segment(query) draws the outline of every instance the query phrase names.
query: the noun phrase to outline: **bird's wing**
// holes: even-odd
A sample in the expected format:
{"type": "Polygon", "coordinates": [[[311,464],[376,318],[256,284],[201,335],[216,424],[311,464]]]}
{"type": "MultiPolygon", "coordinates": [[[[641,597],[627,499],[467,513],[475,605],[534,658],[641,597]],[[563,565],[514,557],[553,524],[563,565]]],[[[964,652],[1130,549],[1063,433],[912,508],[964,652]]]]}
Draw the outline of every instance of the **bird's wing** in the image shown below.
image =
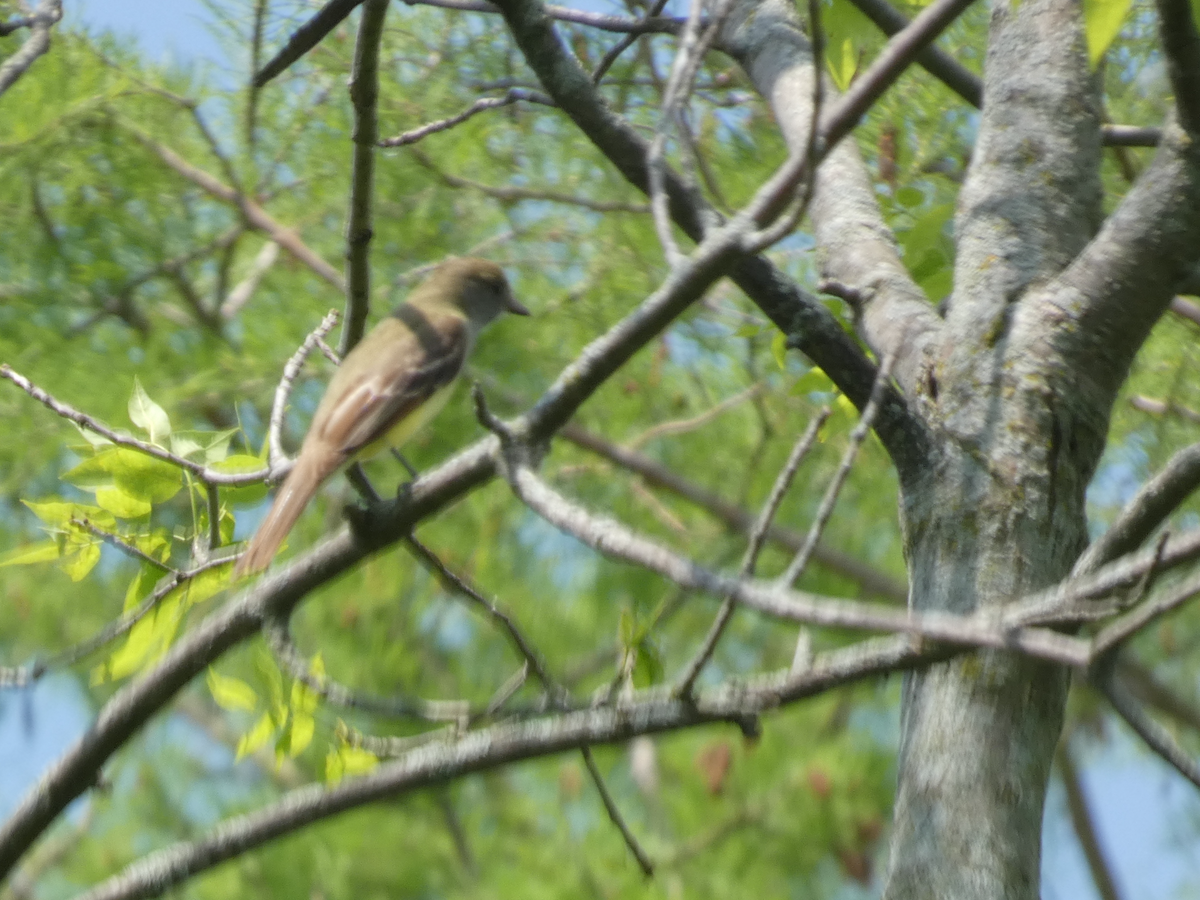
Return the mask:
{"type": "Polygon", "coordinates": [[[411,348],[395,348],[396,365],[382,367],[353,386],[337,401],[320,430],[325,441],[340,450],[347,457],[382,437],[439,389],[451,383],[461,371],[469,348],[469,335],[465,321],[454,317],[438,331],[443,340],[435,346],[424,345],[418,353],[415,336],[411,348]]]}

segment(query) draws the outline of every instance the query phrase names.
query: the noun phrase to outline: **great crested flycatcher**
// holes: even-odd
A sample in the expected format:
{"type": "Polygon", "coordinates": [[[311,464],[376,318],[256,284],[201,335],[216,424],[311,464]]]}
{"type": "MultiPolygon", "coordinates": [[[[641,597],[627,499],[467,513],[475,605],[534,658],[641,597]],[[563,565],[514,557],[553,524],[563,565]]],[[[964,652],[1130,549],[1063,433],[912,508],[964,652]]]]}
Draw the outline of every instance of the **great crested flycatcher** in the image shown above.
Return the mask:
{"type": "Polygon", "coordinates": [[[380,322],[343,360],[321,400],[295,462],[269,512],[235,567],[235,576],[265,569],[310,499],[326,479],[351,461],[367,458],[389,447],[398,448],[442,409],[481,329],[504,311],[529,316],[529,311],[514,299],[500,266],[479,258],[453,258],[439,265],[392,315],[380,322]]]}

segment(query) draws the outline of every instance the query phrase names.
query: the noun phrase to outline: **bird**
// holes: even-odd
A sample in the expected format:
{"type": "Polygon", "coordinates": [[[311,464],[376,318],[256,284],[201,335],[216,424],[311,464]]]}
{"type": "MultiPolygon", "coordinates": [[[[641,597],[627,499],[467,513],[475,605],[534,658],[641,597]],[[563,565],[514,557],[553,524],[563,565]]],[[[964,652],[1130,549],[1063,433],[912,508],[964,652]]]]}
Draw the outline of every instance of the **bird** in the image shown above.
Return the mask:
{"type": "Polygon", "coordinates": [[[528,317],[530,311],[514,298],[502,268],[494,262],[474,257],[453,257],[438,265],[393,313],[378,324],[345,356],[320,401],[300,450],[269,511],[234,568],[234,578],[264,570],[313,496],[329,477],[352,462],[369,458],[388,448],[399,448],[443,408],[481,330],[505,311],[528,317]]]}

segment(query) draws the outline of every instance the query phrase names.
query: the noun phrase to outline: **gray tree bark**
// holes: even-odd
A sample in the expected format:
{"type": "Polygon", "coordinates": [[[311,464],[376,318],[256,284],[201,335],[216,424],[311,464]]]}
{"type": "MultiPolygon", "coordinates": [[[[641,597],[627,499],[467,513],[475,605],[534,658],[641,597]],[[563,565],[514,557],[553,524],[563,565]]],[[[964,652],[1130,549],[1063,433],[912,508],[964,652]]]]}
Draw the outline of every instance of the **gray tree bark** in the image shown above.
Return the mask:
{"type": "MultiPolygon", "coordinates": [[[[1171,125],[1154,165],[1100,232],[1100,107],[1097,81],[1088,71],[1080,5],[1070,0],[1022,0],[993,6],[979,135],[959,202],[954,292],[943,322],[908,276],[875,202],[869,179],[851,140],[835,149],[818,171],[810,214],[824,273],[864,299],[857,312],[859,333],[881,358],[891,355],[910,410],[928,426],[933,450],[915,466],[900,461],[903,524],[912,608],[963,613],[1004,602],[1065,578],[1086,545],[1085,491],[1103,449],[1111,406],[1135,352],[1187,270],[1188,252],[1179,234],[1197,235],[1197,159],[1189,139],[1171,125]]],[[[1064,670],[1002,652],[981,652],[906,677],[891,856],[885,898],[1034,898],[1039,894],[1041,826],[1045,789],[1061,725],[1068,678],[1064,670]]],[[[775,113],[794,153],[803,150],[812,117],[814,67],[810,44],[792,4],[782,0],[736,2],[721,35],[720,46],[738,60],[775,113]]]]}

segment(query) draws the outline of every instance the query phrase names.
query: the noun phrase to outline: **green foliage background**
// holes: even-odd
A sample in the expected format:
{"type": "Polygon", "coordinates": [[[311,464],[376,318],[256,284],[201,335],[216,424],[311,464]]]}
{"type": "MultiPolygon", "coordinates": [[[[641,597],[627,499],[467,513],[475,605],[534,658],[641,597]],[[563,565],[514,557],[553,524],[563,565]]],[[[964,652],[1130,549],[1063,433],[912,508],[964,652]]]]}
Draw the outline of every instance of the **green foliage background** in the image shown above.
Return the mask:
{"type": "MultiPolygon", "coordinates": [[[[217,6],[237,72],[219,76],[153,66],[116,40],[67,31],[0,105],[0,359],[65,401],[117,428],[138,432],[128,413],[136,382],[171,421],[172,435],[244,466],[263,456],[266,414],[283,364],[340,296],[330,284],[282,252],[245,308],[226,321],[218,306],[264,245],[231,205],[212,197],[163,162],[157,146],[252,196],[323,258],[340,267],[349,179],[350,115],[345,89],[354,29],[346,24],[258,97],[250,130],[245,82],[250,8],[217,6]]],[[[219,868],[183,889],[186,896],[630,897],[855,896],[878,865],[894,774],[897,684],[881,682],[842,691],[769,716],[756,743],[720,728],[653,739],[658,786],[638,785],[627,748],[597,749],[600,769],[660,873],[646,883],[608,819],[579,759],[570,755],[514,766],[341,817],[219,868]]],[[[540,190],[602,203],[644,203],[555,110],[514,104],[378,158],[372,264],[374,316],[401,300],[417,269],[451,253],[478,252],[501,261],[533,318],[496,323],[475,353],[470,371],[502,414],[524,410],[585,345],[651,293],[666,269],[648,216],[544,199],[500,199],[488,186],[540,190]]],[[[780,513],[781,524],[806,529],[856,420],[824,376],[791,353],[755,308],[725,283],[613,378],[578,414],[581,426],[641,452],[730,500],[756,510],[796,436],[824,403],[835,412],[780,513]],[[687,422],[752,387],[744,401],[673,434],[647,431],[662,422],[687,422]]],[[[343,723],[375,735],[416,735],[429,725],[345,713],[306,698],[255,643],[222,660],[208,685],[193,684],[178,713],[176,737],[134,742],[113,765],[112,790],[88,797],[92,825],[73,851],[42,877],[39,896],[66,896],[156,847],[193,836],[219,818],[260,805],[292,783],[326,778],[343,723]]],[[[75,429],[6,383],[0,386],[0,549],[11,563],[51,534],[64,556],[55,563],[0,567],[0,648],[15,663],[85,639],[150,590],[158,574],[29,502],[96,503],[95,485],[112,483],[153,510],[114,518],[86,512],[161,559],[186,566],[194,537],[208,533],[203,493],[189,485],[161,497],[125,470],[61,477],[99,453],[75,429]]],[[[671,678],[697,647],[716,609],[713,598],[682,595],[649,574],[601,558],[537,520],[496,481],[419,528],[420,538],[516,617],[558,676],[581,697],[612,682],[631,653],[638,686],[671,678]]],[[[306,600],[293,626],[298,644],[338,680],[377,693],[486,702],[519,664],[503,635],[441,588],[404,550],[393,548],[306,600]]],[[[857,135],[911,269],[936,303],[951,289],[953,204],[976,117],[926,73],[913,71],[877,106],[857,135]]],[[[530,80],[496,19],[397,5],[388,13],[379,130],[387,136],[460,111],[480,93],[530,80]]],[[[730,566],[744,542],[709,515],[560,440],[544,471],[563,490],[707,564],[730,566]]],[[[716,204],[740,204],[785,155],[777,130],[733,66],[713,57],[690,110],[716,204]]],[[[826,534],[827,543],[902,581],[894,476],[873,437],[864,447],[826,534]]],[[[1096,494],[1097,527],[1172,449],[1196,438],[1197,425],[1182,415],[1154,417],[1121,403],[1096,494]]],[[[1164,108],[1164,79],[1154,73],[1149,6],[1135,2],[1104,71],[1113,120],[1157,123],[1164,108]]],[[[138,647],[120,642],[76,668],[97,704],[225,595],[217,576],[144,626],[138,647]]],[[[1167,318],[1143,355],[1127,391],[1198,410],[1196,326],[1167,318]]],[[[798,632],[743,611],[723,641],[706,679],[788,666],[798,632]]],[[[653,128],[669,45],[658,38],[621,57],[603,91],[634,122],[653,128]]],[[[883,43],[845,0],[824,3],[832,74],[841,80],[883,43]]],[[[1195,615],[1187,613],[1142,638],[1142,654],[1175,684],[1194,684],[1195,615]]],[[[417,468],[428,468],[479,436],[464,383],[436,425],[408,449],[417,468]]],[[[338,527],[349,488],[333,482],[290,537],[292,555],[338,527]]],[[[314,354],[292,397],[286,441],[296,447],[330,366],[314,354]]],[[[223,493],[224,538],[245,538],[264,510],[261,488],[223,493]]],[[[977,69],[987,13],[976,8],[942,42],[977,69]]],[[[788,272],[812,284],[812,243],[801,233],[771,251],[788,272]]],[[[844,575],[813,565],[800,586],[855,597],[861,589],[844,575]]],[[[273,4],[266,44],[274,47],[308,12],[304,5],[273,4]]],[[[565,27],[579,56],[593,65],[615,38],[565,27]]],[[[1146,150],[1105,161],[1111,203],[1124,191],[1123,167],[1145,165],[1146,150]]],[[[367,473],[385,494],[404,480],[398,464],[381,459],[367,473]]],[[[1105,728],[1083,700],[1074,712],[1098,736],[1105,728]]],[[[788,557],[771,548],[759,571],[780,572],[788,557]]],[[[849,635],[816,633],[817,647],[845,642],[849,635]]],[[[20,37],[0,38],[1,57],[20,37]]]]}

